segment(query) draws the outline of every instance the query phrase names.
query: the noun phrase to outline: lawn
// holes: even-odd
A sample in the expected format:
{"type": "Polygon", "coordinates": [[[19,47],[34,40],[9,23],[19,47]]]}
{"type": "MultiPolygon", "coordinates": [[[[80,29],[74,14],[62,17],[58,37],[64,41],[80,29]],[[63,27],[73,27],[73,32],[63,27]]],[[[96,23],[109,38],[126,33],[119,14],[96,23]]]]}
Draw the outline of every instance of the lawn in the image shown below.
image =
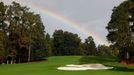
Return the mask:
{"type": "Polygon", "coordinates": [[[40,62],[36,62],[20,64],[6,65],[0,65],[0,75],[134,75],[134,67],[130,66],[123,65],[118,63],[116,58],[110,57],[111,58],[107,57],[99,57],[91,56],[87,57],[75,56],[56,56],[54,57],[50,57],[49,56],[48,61],[40,62]],[[56,68],[60,66],[63,66],[67,64],[85,64],[88,63],[101,63],[108,66],[112,66],[115,68],[111,70],[102,70],[94,71],[90,70],[86,71],[58,71],[56,68]]]}

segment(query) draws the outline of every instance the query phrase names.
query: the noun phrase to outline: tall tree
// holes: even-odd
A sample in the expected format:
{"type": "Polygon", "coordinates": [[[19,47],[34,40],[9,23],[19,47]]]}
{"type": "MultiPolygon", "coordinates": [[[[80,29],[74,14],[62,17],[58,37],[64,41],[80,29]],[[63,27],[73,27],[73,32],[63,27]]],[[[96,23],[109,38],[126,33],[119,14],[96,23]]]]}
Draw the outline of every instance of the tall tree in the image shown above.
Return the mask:
{"type": "Polygon", "coordinates": [[[56,30],[53,35],[54,40],[53,38],[54,51],[55,55],[76,55],[80,54],[80,48],[81,40],[78,36],[77,34],[73,34],[73,33],[61,30],[56,30]]]}
{"type": "Polygon", "coordinates": [[[64,42],[64,34],[63,30],[56,30],[53,34],[53,40],[54,50],[53,48],[54,55],[63,55],[63,51],[64,45],[63,46],[64,42]]]}
{"type": "Polygon", "coordinates": [[[96,46],[93,38],[91,37],[93,36],[89,36],[86,40],[85,38],[85,43],[83,44],[84,46],[84,54],[87,55],[96,55],[97,49],[96,51],[96,46]]]}
{"type": "Polygon", "coordinates": [[[7,35],[8,37],[7,30],[8,26],[7,25],[5,19],[6,18],[5,13],[7,6],[5,6],[3,2],[0,2],[0,61],[2,64],[3,60],[3,59],[7,53],[7,48],[8,50],[7,43],[7,35]]]}
{"type": "Polygon", "coordinates": [[[52,39],[48,33],[46,35],[46,56],[50,56],[53,55],[52,49],[53,47],[53,43],[52,39]]]}
{"type": "Polygon", "coordinates": [[[133,37],[134,29],[134,19],[133,21],[134,15],[134,4],[133,0],[128,0],[126,1],[125,1],[118,6],[119,7],[114,7],[110,22],[109,22],[107,27],[106,27],[109,33],[107,36],[107,39],[117,47],[120,51],[119,56],[122,58],[120,59],[125,59],[129,57],[130,60],[131,56],[128,56],[128,53],[132,53],[130,52],[134,50],[131,49],[134,47],[134,35],[133,37]]]}
{"type": "Polygon", "coordinates": [[[80,54],[79,51],[80,53],[80,48],[81,40],[77,34],[74,34],[70,32],[65,31],[64,34],[64,42],[63,46],[64,44],[64,49],[65,55],[76,55],[80,54]]]}
{"type": "Polygon", "coordinates": [[[9,55],[13,53],[17,54],[16,59],[17,57],[17,62],[23,62],[30,61],[31,57],[32,59],[34,54],[37,55],[44,56],[45,44],[44,37],[45,39],[45,32],[44,30],[45,28],[41,20],[41,18],[39,14],[34,14],[34,13],[29,11],[29,8],[22,6],[18,3],[14,2],[12,2],[12,5],[7,5],[7,6],[2,3],[0,3],[0,21],[0,35],[1,35],[0,39],[4,39],[5,40],[2,42],[0,40],[0,43],[5,43],[4,44],[0,46],[5,46],[6,50],[8,50],[8,53],[9,55]],[[15,50],[16,52],[16,53],[14,52],[15,50]],[[3,42],[5,41],[7,42],[3,42]]]}

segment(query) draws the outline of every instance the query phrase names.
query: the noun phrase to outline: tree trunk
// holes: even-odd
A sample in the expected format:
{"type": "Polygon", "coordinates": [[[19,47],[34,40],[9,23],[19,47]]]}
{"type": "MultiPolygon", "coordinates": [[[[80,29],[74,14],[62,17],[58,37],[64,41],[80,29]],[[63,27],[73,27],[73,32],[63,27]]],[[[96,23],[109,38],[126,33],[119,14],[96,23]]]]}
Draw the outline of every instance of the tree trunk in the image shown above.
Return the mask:
{"type": "Polygon", "coordinates": [[[28,55],[28,62],[30,62],[30,61],[31,57],[30,59],[31,53],[31,46],[29,46],[28,55]]]}

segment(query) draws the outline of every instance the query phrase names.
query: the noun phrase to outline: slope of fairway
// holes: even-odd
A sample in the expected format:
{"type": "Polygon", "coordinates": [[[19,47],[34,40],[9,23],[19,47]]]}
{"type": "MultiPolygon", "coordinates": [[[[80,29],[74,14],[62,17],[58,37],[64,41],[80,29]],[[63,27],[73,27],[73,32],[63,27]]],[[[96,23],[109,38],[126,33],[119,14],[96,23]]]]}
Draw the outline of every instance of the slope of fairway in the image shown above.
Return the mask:
{"type": "Polygon", "coordinates": [[[49,56],[48,61],[40,62],[27,63],[23,64],[5,65],[0,65],[0,75],[134,75],[134,67],[123,65],[119,64],[114,58],[102,57],[89,56],[89,57],[73,56],[57,56],[55,57],[50,57],[49,56]],[[86,64],[89,63],[101,63],[108,66],[112,66],[115,68],[111,70],[106,70],[90,71],[92,70],[84,71],[59,71],[58,72],[57,67],[66,65],[67,64],[86,64]]]}

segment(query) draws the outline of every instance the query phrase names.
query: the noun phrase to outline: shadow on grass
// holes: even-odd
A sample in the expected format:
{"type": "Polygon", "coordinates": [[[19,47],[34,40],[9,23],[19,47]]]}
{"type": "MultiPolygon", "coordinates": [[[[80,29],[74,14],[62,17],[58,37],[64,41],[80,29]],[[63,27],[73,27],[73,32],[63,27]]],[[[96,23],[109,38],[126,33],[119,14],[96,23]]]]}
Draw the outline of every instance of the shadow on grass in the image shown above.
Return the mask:
{"type": "Polygon", "coordinates": [[[124,67],[126,66],[122,67],[124,66],[120,67],[122,66],[118,67],[120,66],[111,66],[115,68],[111,69],[111,71],[117,71],[130,72],[134,72],[134,68],[124,67]]]}
{"type": "Polygon", "coordinates": [[[125,65],[123,65],[119,63],[118,64],[118,59],[114,57],[109,57],[95,56],[85,56],[80,59],[79,60],[79,64],[86,64],[95,63],[99,63],[105,65],[105,66],[114,67],[114,68],[110,70],[112,71],[116,71],[129,72],[134,72],[134,67],[130,67],[125,65]]]}
{"type": "Polygon", "coordinates": [[[112,57],[108,57],[94,56],[86,56],[82,57],[79,61],[80,64],[95,63],[101,63],[114,62],[118,61],[116,58],[112,57]]]}

